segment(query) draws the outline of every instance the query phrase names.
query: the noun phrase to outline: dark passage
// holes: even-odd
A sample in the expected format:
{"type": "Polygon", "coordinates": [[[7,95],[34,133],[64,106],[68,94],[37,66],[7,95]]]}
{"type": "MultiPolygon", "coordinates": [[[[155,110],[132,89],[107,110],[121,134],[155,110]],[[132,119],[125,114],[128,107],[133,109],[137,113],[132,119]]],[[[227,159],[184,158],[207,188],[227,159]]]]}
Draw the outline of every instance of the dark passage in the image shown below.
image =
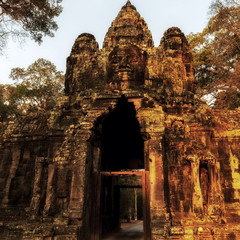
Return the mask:
{"type": "Polygon", "coordinates": [[[101,171],[116,171],[126,169],[144,169],[144,154],[143,141],[140,132],[140,127],[138,121],[136,117],[136,111],[133,103],[127,101],[127,99],[123,96],[118,102],[115,109],[106,116],[102,123],[101,146],[101,171]]]}
{"type": "Polygon", "coordinates": [[[102,191],[102,229],[103,239],[141,239],[143,236],[143,226],[142,222],[143,218],[143,205],[142,188],[142,184],[141,177],[135,176],[104,176],[103,180],[102,191]]]}
{"type": "MultiPolygon", "coordinates": [[[[99,119],[98,125],[96,129],[96,132],[100,138],[100,148],[101,152],[100,157],[101,161],[100,168],[102,172],[127,172],[130,170],[144,169],[144,143],[140,131],[140,126],[136,116],[135,105],[123,96],[117,102],[115,109],[110,110],[108,114],[99,119]]],[[[138,198],[142,196],[142,186],[141,177],[131,176],[126,176],[124,177],[120,175],[108,176],[103,175],[102,179],[101,206],[101,217],[102,233],[103,239],[113,233],[118,234],[122,233],[122,224],[131,224],[136,223],[137,219],[141,219],[143,214],[139,207],[143,207],[142,198],[140,200],[141,204],[137,204],[138,198]]],[[[138,228],[138,232],[133,235],[138,237],[143,235],[143,230],[140,226],[141,232],[138,228]]],[[[129,228],[128,235],[131,232],[129,228]]]]}

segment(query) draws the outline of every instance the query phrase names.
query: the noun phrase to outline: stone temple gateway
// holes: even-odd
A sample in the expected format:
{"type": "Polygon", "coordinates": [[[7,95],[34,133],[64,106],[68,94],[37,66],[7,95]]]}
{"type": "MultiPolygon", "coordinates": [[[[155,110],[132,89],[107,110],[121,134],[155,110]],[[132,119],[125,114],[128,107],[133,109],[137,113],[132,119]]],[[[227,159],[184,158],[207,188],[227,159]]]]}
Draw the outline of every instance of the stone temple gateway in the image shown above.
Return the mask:
{"type": "Polygon", "coordinates": [[[147,25],[134,6],[128,1],[123,7],[107,32],[102,49],[99,48],[94,36],[87,33],[81,34],[76,40],[67,61],[65,88],[65,97],[60,99],[54,111],[27,117],[21,121],[11,122],[2,131],[0,150],[0,239],[15,240],[67,240],[102,239],[103,231],[116,229],[119,225],[119,180],[122,176],[128,179],[134,176],[138,177],[138,187],[142,188],[143,201],[144,240],[173,239],[240,239],[240,110],[221,112],[212,110],[195,96],[195,82],[191,51],[184,35],[179,28],[173,27],[166,31],[159,46],[155,47],[147,25]]]}

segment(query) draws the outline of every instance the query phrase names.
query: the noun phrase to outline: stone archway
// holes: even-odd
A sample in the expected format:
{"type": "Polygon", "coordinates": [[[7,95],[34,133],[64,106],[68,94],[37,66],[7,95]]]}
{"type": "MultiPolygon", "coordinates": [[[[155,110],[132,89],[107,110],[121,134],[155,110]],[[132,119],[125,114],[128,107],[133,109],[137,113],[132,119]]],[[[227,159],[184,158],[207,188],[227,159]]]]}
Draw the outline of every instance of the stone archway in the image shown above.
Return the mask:
{"type": "MultiPolygon", "coordinates": [[[[95,128],[95,135],[97,135],[98,143],[95,145],[98,145],[93,154],[95,164],[93,163],[95,171],[94,178],[95,195],[96,199],[94,209],[91,214],[93,230],[91,235],[93,240],[102,239],[103,229],[109,231],[116,230],[120,225],[120,206],[119,200],[120,196],[119,190],[121,187],[118,182],[121,177],[129,178],[133,176],[139,177],[141,179],[140,184],[134,187],[142,189],[143,199],[144,238],[145,239],[151,239],[150,222],[149,190],[150,188],[148,167],[144,155],[144,143],[140,129],[140,125],[136,116],[135,105],[123,96],[117,101],[116,107],[107,114],[105,114],[98,118],[95,128]]],[[[129,188],[133,188],[127,184],[123,187],[129,188]]]]}

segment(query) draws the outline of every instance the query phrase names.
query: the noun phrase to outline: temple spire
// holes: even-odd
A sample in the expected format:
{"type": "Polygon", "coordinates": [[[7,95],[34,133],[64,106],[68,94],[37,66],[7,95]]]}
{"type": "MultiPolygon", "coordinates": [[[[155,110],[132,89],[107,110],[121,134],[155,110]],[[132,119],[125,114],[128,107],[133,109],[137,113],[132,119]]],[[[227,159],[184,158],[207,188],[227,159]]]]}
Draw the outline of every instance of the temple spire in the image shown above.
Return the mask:
{"type": "Polygon", "coordinates": [[[131,0],[127,0],[126,6],[127,5],[132,5],[130,1],[131,0]]]}
{"type": "Polygon", "coordinates": [[[135,45],[141,48],[153,47],[153,41],[151,33],[148,28],[146,23],[137,11],[135,6],[131,4],[130,0],[127,0],[125,5],[121,9],[117,16],[113,22],[106,35],[104,40],[103,47],[109,50],[112,49],[118,45],[135,45]]]}

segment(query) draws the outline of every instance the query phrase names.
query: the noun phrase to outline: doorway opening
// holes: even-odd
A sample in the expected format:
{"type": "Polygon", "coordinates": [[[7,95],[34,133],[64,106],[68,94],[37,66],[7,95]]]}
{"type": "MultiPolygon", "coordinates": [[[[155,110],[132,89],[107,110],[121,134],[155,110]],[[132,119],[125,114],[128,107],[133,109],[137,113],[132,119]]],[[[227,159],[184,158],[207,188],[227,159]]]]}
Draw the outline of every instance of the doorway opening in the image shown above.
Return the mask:
{"type": "Polygon", "coordinates": [[[143,239],[144,235],[143,224],[143,204],[142,181],[142,177],[134,175],[103,175],[102,188],[102,239],[106,240],[110,239],[114,237],[118,239],[131,237],[133,239],[143,239]]]}
{"type": "Polygon", "coordinates": [[[94,240],[104,239],[109,233],[117,232],[126,225],[137,221],[138,217],[142,221],[143,227],[139,234],[141,239],[151,239],[150,226],[149,193],[150,185],[149,181],[148,162],[145,156],[144,149],[144,143],[142,134],[140,130],[140,125],[136,116],[136,111],[133,102],[129,102],[124,95],[118,101],[115,108],[110,110],[108,114],[102,115],[97,121],[95,127],[95,143],[97,147],[94,153],[95,164],[94,164],[96,184],[93,186],[97,187],[93,191],[97,197],[99,204],[100,202],[99,211],[95,206],[92,211],[94,213],[92,216],[94,229],[92,235],[94,240]]]}

